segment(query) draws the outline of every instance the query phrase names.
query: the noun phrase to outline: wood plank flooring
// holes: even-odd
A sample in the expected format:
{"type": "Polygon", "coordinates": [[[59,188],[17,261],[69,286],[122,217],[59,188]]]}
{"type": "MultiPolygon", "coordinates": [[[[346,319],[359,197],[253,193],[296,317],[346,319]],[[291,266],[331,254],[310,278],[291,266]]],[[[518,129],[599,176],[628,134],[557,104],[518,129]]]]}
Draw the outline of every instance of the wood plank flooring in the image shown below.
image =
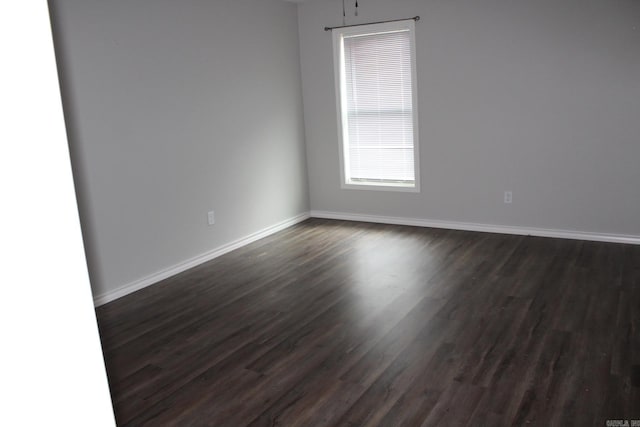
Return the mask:
{"type": "Polygon", "coordinates": [[[640,246],[311,219],[174,277],[96,309],[117,422],[123,426],[331,426],[452,426],[461,425],[488,426],[604,426],[607,419],[640,419],[640,246]]]}

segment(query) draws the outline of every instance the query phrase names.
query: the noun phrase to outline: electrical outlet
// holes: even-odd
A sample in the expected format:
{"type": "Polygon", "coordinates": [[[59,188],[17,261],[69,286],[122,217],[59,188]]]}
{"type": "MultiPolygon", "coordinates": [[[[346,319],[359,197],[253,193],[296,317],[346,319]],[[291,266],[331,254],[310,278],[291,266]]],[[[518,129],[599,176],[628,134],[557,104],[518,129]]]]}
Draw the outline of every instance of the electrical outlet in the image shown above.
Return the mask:
{"type": "Polygon", "coordinates": [[[504,203],[507,204],[511,204],[512,202],[512,191],[505,191],[504,194],[504,203]]]}
{"type": "Polygon", "coordinates": [[[214,211],[209,211],[208,214],[208,224],[210,225],[214,225],[215,223],[215,215],[214,211]]]}

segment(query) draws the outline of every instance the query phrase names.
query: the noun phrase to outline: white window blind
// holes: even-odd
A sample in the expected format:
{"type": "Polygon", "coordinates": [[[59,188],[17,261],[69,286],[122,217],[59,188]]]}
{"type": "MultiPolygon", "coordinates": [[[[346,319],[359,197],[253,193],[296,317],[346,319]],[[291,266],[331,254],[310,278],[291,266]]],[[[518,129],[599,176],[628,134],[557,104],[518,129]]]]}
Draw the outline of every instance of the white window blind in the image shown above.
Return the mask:
{"type": "Polygon", "coordinates": [[[340,61],[340,100],[344,171],[346,184],[356,184],[407,187],[416,187],[415,134],[414,130],[413,37],[410,27],[376,32],[368,27],[361,33],[342,34],[339,39],[341,56],[340,61]]]}

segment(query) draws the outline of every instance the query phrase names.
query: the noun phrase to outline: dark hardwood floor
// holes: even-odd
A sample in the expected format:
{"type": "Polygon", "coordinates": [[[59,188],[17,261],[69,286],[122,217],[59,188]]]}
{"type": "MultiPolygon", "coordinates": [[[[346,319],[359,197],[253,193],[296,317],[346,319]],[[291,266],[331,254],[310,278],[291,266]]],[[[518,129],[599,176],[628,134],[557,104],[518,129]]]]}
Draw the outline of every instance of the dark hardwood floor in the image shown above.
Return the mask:
{"type": "Polygon", "coordinates": [[[640,246],[370,224],[312,219],[97,309],[116,418],[119,425],[306,426],[340,425],[425,426],[439,425],[510,426],[604,426],[607,419],[640,419],[640,246]]]}

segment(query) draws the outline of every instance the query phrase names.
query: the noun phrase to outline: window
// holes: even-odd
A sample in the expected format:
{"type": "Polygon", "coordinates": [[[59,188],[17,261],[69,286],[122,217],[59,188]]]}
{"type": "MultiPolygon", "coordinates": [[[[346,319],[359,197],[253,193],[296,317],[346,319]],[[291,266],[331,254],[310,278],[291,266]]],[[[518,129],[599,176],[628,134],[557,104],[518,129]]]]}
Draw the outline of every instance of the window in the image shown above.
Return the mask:
{"type": "Polygon", "coordinates": [[[333,30],[334,53],[338,107],[339,136],[341,143],[341,168],[343,188],[376,189],[408,191],[419,191],[417,109],[415,77],[415,51],[414,20],[396,22],[337,29],[333,30]]]}

